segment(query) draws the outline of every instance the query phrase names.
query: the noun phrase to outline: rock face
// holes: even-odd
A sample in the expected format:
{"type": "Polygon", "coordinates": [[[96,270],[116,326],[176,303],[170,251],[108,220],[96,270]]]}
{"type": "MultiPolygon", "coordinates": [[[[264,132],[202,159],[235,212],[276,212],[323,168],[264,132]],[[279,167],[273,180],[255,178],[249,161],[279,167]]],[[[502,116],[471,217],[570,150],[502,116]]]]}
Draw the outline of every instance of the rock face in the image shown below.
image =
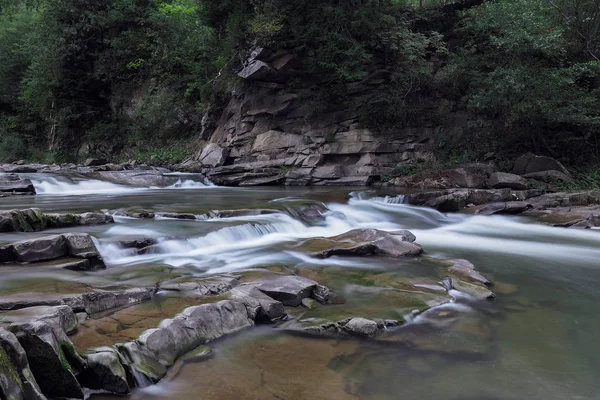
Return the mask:
{"type": "Polygon", "coordinates": [[[535,155],[530,153],[521,156],[516,160],[513,169],[513,173],[520,175],[535,173],[554,170],[564,174],[569,175],[568,171],[561,163],[554,159],[549,157],[535,155]]]}
{"type": "Polygon", "coordinates": [[[72,257],[85,260],[87,263],[81,264],[77,264],[77,269],[102,269],[106,267],[90,235],[82,233],[67,233],[67,234],[47,236],[13,243],[7,247],[0,253],[4,258],[0,259],[0,262],[8,262],[31,263],[59,259],[67,257],[72,257]]]}
{"type": "Polygon", "coordinates": [[[407,231],[386,232],[374,229],[356,229],[340,235],[328,238],[316,239],[310,239],[304,242],[301,246],[302,249],[313,250],[312,255],[316,257],[325,258],[336,255],[349,256],[382,255],[396,257],[416,256],[422,254],[422,249],[420,245],[413,243],[415,239],[414,235],[407,231]]]}
{"type": "Polygon", "coordinates": [[[9,325],[8,329],[16,336],[27,355],[31,370],[39,385],[43,394],[48,397],[83,399],[84,395],[75,375],[84,368],[84,362],[76,353],[71,343],[62,330],[56,329],[44,322],[39,322],[16,323],[9,325]]]}
{"type": "Polygon", "coordinates": [[[387,71],[374,71],[373,75],[359,85],[348,84],[348,96],[343,107],[325,110],[313,96],[309,87],[291,88],[285,83],[296,76],[298,61],[295,55],[286,51],[271,51],[263,48],[252,52],[237,75],[246,82],[233,90],[231,99],[216,123],[216,129],[203,138],[208,142],[193,158],[184,164],[202,163],[206,174],[216,184],[233,186],[275,184],[298,185],[365,185],[391,174],[395,167],[419,160],[427,160],[433,157],[429,142],[436,128],[424,119],[384,137],[364,128],[360,123],[359,109],[364,103],[365,94],[374,93],[381,82],[381,77],[389,75],[387,71]]]}
{"type": "Polygon", "coordinates": [[[41,393],[41,389],[31,371],[25,350],[23,348],[14,334],[0,327],[0,397],[9,400],[44,400],[47,398],[41,393]]]}

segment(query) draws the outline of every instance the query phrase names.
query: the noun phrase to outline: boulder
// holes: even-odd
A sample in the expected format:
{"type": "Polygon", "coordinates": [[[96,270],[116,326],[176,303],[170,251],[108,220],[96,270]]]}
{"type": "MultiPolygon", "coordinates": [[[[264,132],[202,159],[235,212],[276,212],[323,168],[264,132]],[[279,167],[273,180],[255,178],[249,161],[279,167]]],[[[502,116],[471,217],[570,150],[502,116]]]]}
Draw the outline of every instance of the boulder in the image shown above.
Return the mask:
{"type": "Polygon", "coordinates": [[[28,179],[19,179],[15,180],[11,178],[7,178],[4,175],[4,179],[0,179],[0,193],[18,193],[35,194],[36,192],[33,183],[28,179]]]}
{"type": "Polygon", "coordinates": [[[16,242],[12,244],[18,262],[27,263],[36,262],[55,259],[67,256],[69,253],[67,243],[63,235],[53,235],[44,237],[16,242]]]}
{"type": "Polygon", "coordinates": [[[25,351],[30,364],[31,370],[36,379],[43,394],[48,397],[55,398],[61,398],[84,399],[84,394],[75,376],[84,368],[84,362],[75,351],[71,342],[61,330],[53,328],[50,324],[40,321],[22,323],[14,323],[8,326],[8,330],[14,334],[25,351]]]}
{"type": "Polygon", "coordinates": [[[500,172],[495,172],[490,175],[489,184],[491,188],[498,189],[507,188],[515,190],[526,190],[528,187],[527,183],[525,179],[518,175],[508,173],[500,172]]]}
{"type": "Polygon", "coordinates": [[[310,297],[313,290],[319,283],[309,279],[294,275],[272,275],[260,278],[248,284],[255,287],[268,296],[283,303],[283,305],[291,306],[295,307],[301,305],[302,299],[310,297]]]}
{"type": "Polygon", "coordinates": [[[0,232],[30,232],[41,231],[47,227],[47,219],[40,209],[34,208],[29,209],[15,210],[0,212],[0,232]]]}
{"type": "Polygon", "coordinates": [[[66,242],[69,255],[74,257],[87,259],[90,263],[90,267],[93,269],[105,269],[106,267],[90,235],[85,233],[69,233],[62,235],[66,242]]]}
{"type": "Polygon", "coordinates": [[[531,203],[526,202],[522,201],[512,201],[508,202],[500,202],[492,203],[488,204],[476,211],[476,214],[488,215],[503,214],[519,214],[529,210],[533,207],[531,203]]]}
{"type": "Polygon", "coordinates": [[[313,250],[312,255],[321,258],[327,258],[335,255],[348,256],[381,255],[396,257],[416,256],[422,254],[422,249],[420,245],[413,243],[414,237],[410,232],[404,231],[388,232],[375,229],[356,229],[337,236],[326,238],[309,239],[302,244],[301,248],[309,250],[313,250]]]}
{"type": "Polygon", "coordinates": [[[568,170],[558,161],[550,157],[536,155],[529,153],[521,156],[516,160],[513,169],[513,173],[520,175],[553,170],[561,172],[567,175],[569,174],[568,170]]]}
{"type": "Polygon", "coordinates": [[[85,352],[84,357],[87,362],[87,367],[82,373],[79,379],[83,386],[91,389],[104,391],[120,395],[126,395],[130,393],[130,387],[127,378],[125,369],[121,363],[121,356],[114,348],[106,347],[99,347],[101,348],[90,349],[85,352]]]}
{"type": "Polygon", "coordinates": [[[14,334],[0,327],[0,397],[4,399],[13,400],[46,400],[30,368],[26,353],[14,334]]]}
{"type": "Polygon", "coordinates": [[[65,304],[69,305],[75,312],[84,311],[89,314],[93,314],[118,307],[135,304],[141,302],[151,299],[154,292],[154,288],[135,288],[131,289],[118,291],[100,291],[85,293],[79,296],[64,299],[65,304]]]}
{"type": "Polygon", "coordinates": [[[167,369],[149,350],[142,346],[137,342],[128,342],[123,344],[116,344],[116,348],[123,358],[125,368],[131,373],[135,380],[135,385],[142,388],[158,382],[167,374],[167,369]]]}
{"type": "Polygon", "coordinates": [[[265,320],[269,322],[276,322],[286,317],[286,313],[284,304],[266,295],[255,287],[251,286],[241,286],[231,290],[230,295],[232,299],[242,302],[246,307],[248,311],[248,318],[255,320],[265,320]]]}
{"type": "Polygon", "coordinates": [[[215,167],[223,165],[229,155],[229,150],[225,149],[218,145],[214,143],[210,143],[204,147],[199,157],[198,156],[198,160],[203,166],[210,167],[215,167]]]}

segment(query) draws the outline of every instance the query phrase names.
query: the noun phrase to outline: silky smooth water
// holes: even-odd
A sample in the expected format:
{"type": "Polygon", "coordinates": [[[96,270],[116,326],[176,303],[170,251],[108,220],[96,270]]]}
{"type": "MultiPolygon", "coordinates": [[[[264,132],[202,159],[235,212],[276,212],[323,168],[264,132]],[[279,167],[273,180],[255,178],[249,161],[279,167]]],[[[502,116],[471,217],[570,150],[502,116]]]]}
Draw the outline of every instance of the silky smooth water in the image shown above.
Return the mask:
{"type": "MultiPolygon", "coordinates": [[[[330,210],[322,224],[309,226],[284,214],[188,221],[167,219],[145,220],[117,217],[114,225],[77,228],[94,234],[109,268],[100,274],[63,273],[58,279],[74,284],[108,282],[140,266],[183,269],[197,275],[239,271],[254,267],[278,264],[300,269],[321,266],[349,271],[380,269],[392,270],[416,268],[403,262],[372,257],[317,260],[293,249],[303,239],[340,234],[354,228],[411,229],[429,257],[468,259],[495,284],[497,299],[492,302],[474,302],[468,299],[447,305],[449,313],[462,313],[461,324],[432,329],[426,313],[399,330],[399,335],[415,338],[423,344],[415,347],[402,340],[381,342],[325,339],[288,334],[268,327],[258,327],[212,343],[215,352],[209,360],[193,360],[177,365],[160,384],[134,392],[132,399],[515,399],[600,399],[600,346],[597,334],[600,330],[600,231],[549,227],[523,218],[442,214],[434,210],[404,205],[400,196],[370,193],[356,189],[306,188],[220,188],[198,181],[163,189],[149,188],[134,189],[95,181],[73,181],[60,177],[37,174],[30,176],[42,190],[38,196],[0,199],[0,209],[38,207],[45,211],[80,211],[132,209],[200,213],[212,210],[279,207],[282,202],[310,198],[325,202],[330,210]],[[159,238],[160,244],[152,254],[135,255],[110,243],[110,239],[125,235],[141,235],[159,238]]],[[[38,284],[34,270],[5,269],[0,290],[25,290],[38,284]]],[[[50,232],[30,234],[0,234],[2,242],[50,232]]]]}

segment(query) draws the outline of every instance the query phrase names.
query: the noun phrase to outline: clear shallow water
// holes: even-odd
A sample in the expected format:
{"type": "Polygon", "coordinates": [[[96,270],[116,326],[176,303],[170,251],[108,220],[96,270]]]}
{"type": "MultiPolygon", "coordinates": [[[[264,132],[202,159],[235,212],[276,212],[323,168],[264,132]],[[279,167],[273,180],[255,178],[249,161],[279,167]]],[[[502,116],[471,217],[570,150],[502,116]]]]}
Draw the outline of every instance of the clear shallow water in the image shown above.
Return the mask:
{"type": "MultiPolygon", "coordinates": [[[[298,242],[310,237],[329,236],[364,227],[387,230],[410,229],[429,256],[468,259],[496,285],[497,299],[489,305],[460,300],[455,310],[435,312],[460,312],[461,318],[452,325],[431,327],[426,314],[399,330],[397,340],[382,342],[322,339],[291,335],[264,326],[213,343],[214,353],[210,359],[176,366],[162,383],[134,393],[134,399],[478,399],[600,399],[600,347],[596,334],[600,329],[600,232],[552,228],[517,218],[441,214],[433,210],[402,205],[399,198],[374,197],[341,189],[275,188],[234,189],[213,187],[153,189],[109,188],[95,182],[70,183],[62,181],[63,191],[50,190],[35,197],[0,199],[0,209],[39,207],[46,211],[78,211],[132,209],[202,213],[211,209],[273,208],[284,198],[310,198],[325,202],[331,211],[322,225],[309,226],[282,214],[200,221],[116,219],[116,224],[85,229],[97,237],[109,268],[100,274],[53,273],[52,277],[65,285],[142,281],[151,273],[183,270],[195,274],[239,271],[252,267],[281,264],[300,269],[318,267],[341,268],[336,280],[357,270],[403,271],[418,276],[418,265],[379,258],[338,258],[317,261],[293,249],[298,242]],[[161,238],[158,252],[137,257],[108,243],[110,239],[126,235],[142,235],[161,238]],[[84,186],[88,192],[75,194],[84,186]]],[[[0,291],[26,290],[38,284],[34,276],[48,279],[48,272],[30,270],[27,276],[18,269],[5,269],[0,291]]],[[[2,242],[14,239],[14,235],[1,235],[2,242]]]]}

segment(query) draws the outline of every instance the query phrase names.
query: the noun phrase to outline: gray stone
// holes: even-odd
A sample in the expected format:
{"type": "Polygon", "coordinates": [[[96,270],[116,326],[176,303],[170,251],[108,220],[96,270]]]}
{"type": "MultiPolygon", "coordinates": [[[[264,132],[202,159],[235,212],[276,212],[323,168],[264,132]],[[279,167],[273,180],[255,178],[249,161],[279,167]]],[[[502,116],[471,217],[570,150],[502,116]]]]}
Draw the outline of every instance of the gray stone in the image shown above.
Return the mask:
{"type": "Polygon", "coordinates": [[[33,183],[28,179],[21,179],[19,180],[0,180],[0,192],[9,193],[13,192],[14,193],[22,193],[35,194],[36,192],[33,183]]]}
{"type": "Polygon", "coordinates": [[[286,313],[284,305],[279,301],[273,299],[262,292],[255,287],[251,286],[241,286],[231,290],[230,295],[232,299],[240,301],[245,304],[248,311],[249,318],[256,320],[265,320],[271,322],[276,322],[286,317],[286,313]]]}
{"type": "Polygon", "coordinates": [[[214,167],[220,166],[224,164],[226,160],[229,155],[229,151],[214,143],[208,143],[203,149],[199,157],[198,156],[198,161],[202,163],[203,166],[214,167]]]}
{"type": "Polygon", "coordinates": [[[526,211],[532,209],[532,204],[527,202],[521,201],[513,201],[509,202],[490,203],[475,212],[478,214],[486,215],[505,214],[518,214],[526,211]]]}
{"type": "Polygon", "coordinates": [[[167,373],[167,369],[149,350],[142,346],[137,342],[128,342],[124,344],[118,344],[115,346],[123,358],[125,366],[132,374],[136,382],[136,386],[141,387],[145,387],[155,383],[162,379],[167,373]]]}
{"type": "Polygon", "coordinates": [[[315,247],[324,249],[312,253],[314,257],[327,258],[335,255],[348,256],[383,255],[394,257],[399,257],[416,256],[422,254],[422,249],[420,245],[411,242],[412,237],[408,236],[404,231],[396,232],[388,232],[375,229],[356,229],[334,237],[310,239],[300,246],[307,249],[315,247]]]}
{"type": "Polygon", "coordinates": [[[54,327],[58,328],[68,334],[76,332],[78,328],[78,322],[76,317],[71,308],[65,305],[60,306],[38,306],[0,313],[0,323],[8,324],[13,323],[23,323],[35,321],[41,321],[49,324],[54,327]]]}
{"type": "Polygon", "coordinates": [[[298,276],[292,275],[273,275],[260,278],[247,284],[257,288],[268,296],[283,303],[288,306],[299,306],[304,298],[310,297],[313,289],[318,283],[312,280],[298,276]]]}
{"type": "Polygon", "coordinates": [[[449,260],[444,260],[453,264],[446,269],[452,275],[454,275],[462,279],[466,279],[472,282],[477,282],[483,284],[487,286],[491,285],[491,282],[477,271],[474,265],[470,262],[466,260],[462,259],[451,259],[449,260]]]}
{"type": "Polygon", "coordinates": [[[273,78],[275,74],[275,70],[268,64],[263,61],[255,60],[247,64],[236,74],[243,79],[252,80],[268,80],[273,78]]]}
{"type": "Polygon", "coordinates": [[[130,387],[126,376],[126,372],[121,362],[121,357],[117,351],[113,348],[107,347],[102,347],[88,350],[84,356],[87,362],[87,367],[81,375],[79,379],[85,387],[96,390],[101,390],[112,393],[122,395],[126,395],[130,393],[130,387]]]}
{"type": "Polygon", "coordinates": [[[323,304],[328,304],[332,294],[331,290],[327,287],[323,285],[317,284],[319,285],[315,286],[312,292],[311,296],[320,303],[323,304]]]}
{"type": "Polygon", "coordinates": [[[4,395],[7,400],[46,400],[46,398],[41,392],[36,380],[31,371],[25,350],[23,348],[14,334],[0,327],[0,395],[4,395]]]}
{"type": "Polygon", "coordinates": [[[12,244],[18,262],[29,263],[60,258],[68,255],[69,251],[66,240],[63,235],[54,235],[44,237],[16,242],[12,244]]]}
{"type": "Polygon", "coordinates": [[[117,184],[139,187],[149,187],[153,186],[162,187],[167,186],[172,183],[172,179],[163,175],[161,172],[154,170],[128,170],[126,171],[106,171],[89,173],[89,176],[96,179],[105,180],[117,184]]]}
{"type": "Polygon", "coordinates": [[[374,337],[378,330],[378,326],[376,322],[364,318],[356,317],[358,318],[353,318],[344,325],[343,328],[348,334],[355,335],[365,337],[374,337]]]}
{"type": "Polygon", "coordinates": [[[93,314],[118,307],[135,304],[144,301],[148,300],[153,296],[154,289],[148,288],[134,288],[122,291],[100,291],[88,293],[71,298],[65,299],[64,302],[76,311],[84,311],[89,314],[93,314]]]}
{"type": "Polygon", "coordinates": [[[490,175],[489,184],[491,188],[498,189],[507,188],[515,190],[524,190],[528,188],[526,180],[518,175],[501,172],[495,172],[490,175]]]}
{"type": "Polygon", "coordinates": [[[255,140],[252,148],[252,152],[279,152],[283,149],[294,147],[302,143],[303,139],[301,135],[292,134],[273,130],[268,131],[258,135],[255,140]]]}
{"type": "Polygon", "coordinates": [[[458,279],[450,279],[451,287],[459,291],[467,294],[471,296],[477,300],[491,300],[496,297],[494,293],[488,289],[485,285],[476,283],[471,283],[458,279]]]}
{"type": "Polygon", "coordinates": [[[522,176],[527,179],[533,179],[541,181],[548,183],[565,182],[566,183],[574,181],[570,176],[562,172],[554,170],[550,170],[548,171],[541,171],[524,174],[522,176]]]}
{"type": "Polygon", "coordinates": [[[529,153],[521,156],[516,160],[513,169],[513,173],[520,175],[545,171],[555,170],[567,175],[569,174],[568,170],[558,161],[550,157],[536,155],[529,153]]]}
{"type": "Polygon", "coordinates": [[[15,323],[8,326],[8,330],[14,334],[25,351],[30,364],[30,368],[43,394],[48,397],[84,399],[84,395],[75,375],[83,369],[84,362],[75,351],[71,342],[61,330],[53,328],[49,324],[39,321],[23,323],[15,323]]]}

